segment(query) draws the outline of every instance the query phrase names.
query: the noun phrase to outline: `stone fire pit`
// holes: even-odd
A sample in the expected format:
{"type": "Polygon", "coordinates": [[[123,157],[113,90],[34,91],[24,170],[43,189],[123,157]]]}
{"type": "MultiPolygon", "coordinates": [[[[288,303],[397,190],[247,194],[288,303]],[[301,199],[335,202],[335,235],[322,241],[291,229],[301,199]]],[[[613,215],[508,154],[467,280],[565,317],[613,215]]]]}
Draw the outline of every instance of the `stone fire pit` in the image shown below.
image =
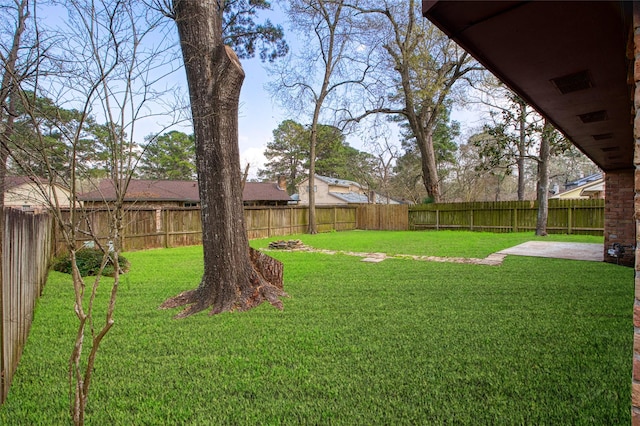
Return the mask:
{"type": "Polygon", "coordinates": [[[269,243],[269,249],[284,250],[288,250],[301,249],[305,247],[301,240],[280,240],[269,243]]]}

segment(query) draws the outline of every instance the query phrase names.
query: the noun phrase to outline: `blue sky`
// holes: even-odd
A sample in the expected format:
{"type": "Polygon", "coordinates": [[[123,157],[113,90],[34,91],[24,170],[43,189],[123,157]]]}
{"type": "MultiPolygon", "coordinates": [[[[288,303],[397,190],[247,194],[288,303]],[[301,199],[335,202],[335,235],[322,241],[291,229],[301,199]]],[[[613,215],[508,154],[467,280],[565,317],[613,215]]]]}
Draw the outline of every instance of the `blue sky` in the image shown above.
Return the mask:
{"type": "MultiPolygon", "coordinates": [[[[250,162],[250,178],[255,178],[259,168],[263,166],[264,158],[263,153],[268,142],[272,140],[272,132],[282,121],[291,118],[306,125],[310,120],[305,117],[292,117],[273,100],[264,86],[269,82],[269,77],[264,64],[257,58],[241,61],[246,75],[241,92],[239,124],[239,144],[242,170],[250,162]]],[[[296,43],[294,32],[289,31],[284,13],[278,9],[278,5],[274,5],[275,10],[262,12],[258,20],[270,19],[273,23],[282,25],[285,30],[285,37],[292,51],[302,47],[296,43]]],[[[149,120],[143,120],[138,126],[134,136],[137,142],[143,142],[144,137],[162,128],[163,120],[160,116],[149,120]]],[[[461,122],[463,133],[470,128],[477,126],[477,113],[467,111],[455,110],[452,114],[452,118],[461,122]]],[[[186,97],[187,87],[184,69],[181,68],[170,76],[168,84],[180,86],[186,97]]],[[[48,23],[52,24],[66,14],[61,10],[54,7],[48,17],[48,23]],[[54,16],[59,12],[63,16],[54,16]]],[[[174,26],[169,22],[169,33],[164,35],[170,42],[174,37],[177,44],[177,32],[174,26]]],[[[363,150],[365,149],[357,138],[348,138],[349,143],[356,148],[363,150]]],[[[193,132],[189,126],[178,129],[188,133],[193,132]]]]}
{"type": "Polygon", "coordinates": [[[257,173],[257,169],[264,160],[263,153],[267,143],[272,139],[272,132],[280,123],[288,118],[286,112],[279,108],[264,87],[269,80],[263,64],[257,59],[242,61],[246,75],[241,92],[239,122],[239,144],[241,156],[241,165],[243,169],[249,161],[251,165],[250,173],[253,177],[257,173]]]}
{"type": "MultiPolygon", "coordinates": [[[[241,99],[239,125],[239,143],[241,159],[241,165],[243,170],[247,163],[251,164],[250,177],[256,177],[257,169],[261,167],[265,159],[263,153],[267,143],[272,140],[272,131],[283,121],[290,118],[307,125],[310,120],[304,117],[290,117],[270,96],[264,86],[269,82],[269,77],[265,69],[265,65],[256,58],[242,61],[246,75],[241,94],[241,99]]],[[[479,126],[479,113],[470,107],[466,109],[456,109],[452,112],[451,119],[461,123],[463,141],[479,126]]],[[[260,20],[268,18],[275,24],[281,24],[285,31],[285,37],[292,53],[301,48],[295,39],[295,34],[289,30],[284,13],[278,9],[278,5],[274,5],[274,11],[264,12],[260,20]]],[[[348,138],[350,145],[361,150],[366,150],[357,139],[348,138]]]]}

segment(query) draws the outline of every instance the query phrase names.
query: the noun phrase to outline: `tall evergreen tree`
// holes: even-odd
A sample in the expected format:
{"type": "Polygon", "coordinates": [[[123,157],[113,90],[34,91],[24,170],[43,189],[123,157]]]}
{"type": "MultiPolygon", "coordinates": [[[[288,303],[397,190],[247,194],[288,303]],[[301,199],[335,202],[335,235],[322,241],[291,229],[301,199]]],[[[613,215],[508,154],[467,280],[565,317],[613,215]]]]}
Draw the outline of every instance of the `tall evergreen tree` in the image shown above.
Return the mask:
{"type": "MultiPolygon", "coordinates": [[[[259,170],[259,176],[266,179],[275,180],[279,176],[286,176],[288,183],[289,193],[294,193],[298,184],[308,177],[309,158],[310,154],[309,149],[310,128],[291,120],[286,120],[280,124],[273,133],[274,137],[273,141],[269,142],[265,151],[265,156],[268,160],[264,169],[259,170]]],[[[370,154],[359,150],[350,146],[341,130],[334,126],[318,124],[317,129],[316,154],[316,173],[320,175],[356,181],[362,181],[371,185],[374,165],[374,157],[370,154]]]]}
{"type": "Polygon", "coordinates": [[[150,179],[190,180],[196,178],[195,153],[195,144],[193,135],[188,135],[182,132],[176,131],[171,131],[161,135],[147,140],[140,162],[139,169],[143,178],[150,179]]]}
{"type": "Polygon", "coordinates": [[[268,161],[267,162],[264,169],[260,169],[258,174],[261,178],[275,181],[280,176],[285,176],[287,180],[287,189],[289,194],[295,193],[297,185],[305,178],[308,161],[308,132],[303,125],[291,120],[284,120],[273,132],[273,140],[268,143],[266,148],[264,154],[268,161]]]}

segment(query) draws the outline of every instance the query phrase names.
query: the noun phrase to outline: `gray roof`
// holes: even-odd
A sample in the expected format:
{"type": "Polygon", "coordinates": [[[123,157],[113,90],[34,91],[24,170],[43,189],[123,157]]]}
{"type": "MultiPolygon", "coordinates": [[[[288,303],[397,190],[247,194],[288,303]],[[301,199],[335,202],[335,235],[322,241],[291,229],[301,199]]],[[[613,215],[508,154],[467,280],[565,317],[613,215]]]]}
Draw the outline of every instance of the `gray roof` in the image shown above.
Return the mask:
{"type": "Polygon", "coordinates": [[[329,192],[329,194],[337,198],[349,203],[369,203],[368,197],[364,194],[357,193],[353,192],[343,193],[333,192],[329,192]]]}
{"type": "MultiPolygon", "coordinates": [[[[356,203],[363,204],[370,203],[369,197],[364,194],[353,192],[343,193],[333,192],[329,192],[329,194],[348,203],[356,203]]],[[[374,200],[376,204],[399,204],[397,201],[374,192],[375,200],[374,200]]]]}
{"type": "Polygon", "coordinates": [[[348,187],[352,185],[362,188],[361,184],[357,182],[348,180],[329,177],[319,175],[315,175],[316,178],[329,184],[334,185],[348,187]]]}
{"type": "Polygon", "coordinates": [[[591,182],[593,182],[603,178],[603,177],[602,173],[596,173],[591,175],[590,175],[565,184],[565,189],[569,189],[581,186],[591,182]]]}

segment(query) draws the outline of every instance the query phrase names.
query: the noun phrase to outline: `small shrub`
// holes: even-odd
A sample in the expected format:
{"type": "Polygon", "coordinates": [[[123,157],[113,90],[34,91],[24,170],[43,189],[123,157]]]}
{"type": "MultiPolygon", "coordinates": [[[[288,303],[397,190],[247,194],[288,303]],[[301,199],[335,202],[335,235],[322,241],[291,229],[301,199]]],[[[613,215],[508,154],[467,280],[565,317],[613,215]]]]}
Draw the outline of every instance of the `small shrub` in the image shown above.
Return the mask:
{"type": "MultiPolygon", "coordinates": [[[[103,251],[93,248],[84,248],[76,251],[76,260],[77,266],[80,272],[81,276],[92,276],[98,274],[103,257],[103,251]]],[[[52,269],[59,272],[71,274],[72,271],[70,255],[67,253],[54,259],[52,265],[52,269]]],[[[110,259],[102,272],[104,276],[114,276],[114,267],[112,261],[110,259]]],[[[124,257],[119,255],[119,261],[122,272],[126,272],[129,268],[129,261],[124,257]]]]}

